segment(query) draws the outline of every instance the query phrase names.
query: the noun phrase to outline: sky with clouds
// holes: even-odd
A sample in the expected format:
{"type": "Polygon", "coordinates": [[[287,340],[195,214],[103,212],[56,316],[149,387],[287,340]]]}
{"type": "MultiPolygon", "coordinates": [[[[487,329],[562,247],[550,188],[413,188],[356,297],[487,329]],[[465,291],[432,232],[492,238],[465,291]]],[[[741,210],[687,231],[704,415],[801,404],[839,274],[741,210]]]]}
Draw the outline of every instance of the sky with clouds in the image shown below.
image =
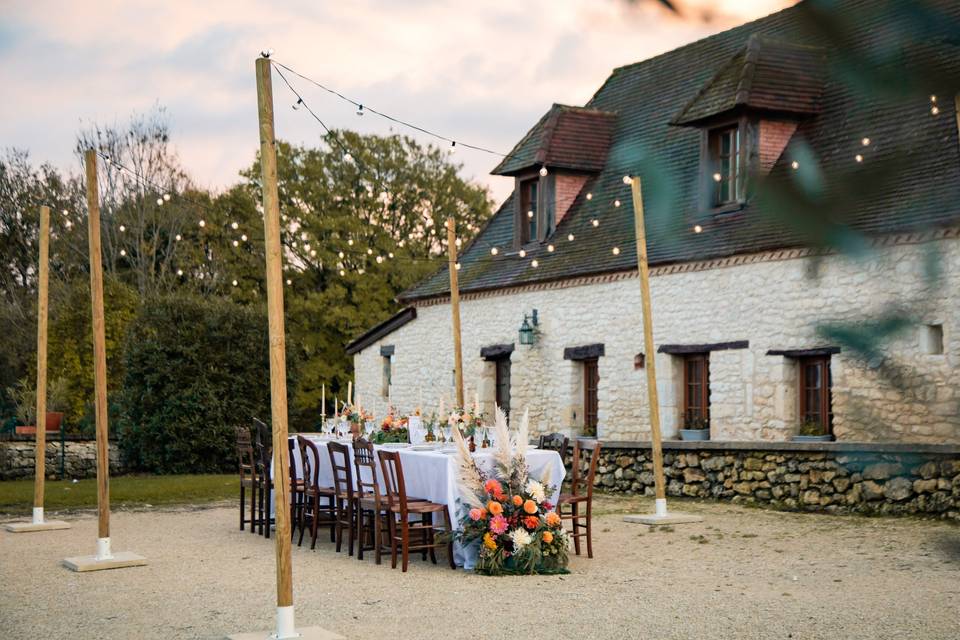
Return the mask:
{"type": "MultiPolygon", "coordinates": [[[[158,103],[169,111],[174,143],[184,166],[199,185],[220,189],[238,179],[237,172],[251,163],[258,144],[254,59],[262,48],[273,48],[275,59],[372,107],[465,142],[507,152],[553,102],[583,105],[615,67],[635,62],[793,4],[793,0],[673,0],[683,14],[678,18],[654,0],[542,0],[477,2],[473,0],[302,0],[268,3],[254,0],[149,2],[142,0],[65,2],[0,0],[0,79],[7,99],[0,101],[0,146],[29,149],[34,160],[74,171],[80,168],[72,153],[76,130],[85,124],[123,122],[134,112],[146,112],[158,103]]],[[[328,126],[388,134],[391,124],[371,114],[361,117],[348,105],[299,80],[298,89],[328,126]]],[[[317,142],[321,131],[303,110],[289,108],[295,100],[278,79],[274,81],[278,137],[307,144],[317,142]]],[[[498,199],[510,190],[513,181],[488,175],[498,158],[465,149],[457,154],[467,176],[487,184],[498,199]]]]}

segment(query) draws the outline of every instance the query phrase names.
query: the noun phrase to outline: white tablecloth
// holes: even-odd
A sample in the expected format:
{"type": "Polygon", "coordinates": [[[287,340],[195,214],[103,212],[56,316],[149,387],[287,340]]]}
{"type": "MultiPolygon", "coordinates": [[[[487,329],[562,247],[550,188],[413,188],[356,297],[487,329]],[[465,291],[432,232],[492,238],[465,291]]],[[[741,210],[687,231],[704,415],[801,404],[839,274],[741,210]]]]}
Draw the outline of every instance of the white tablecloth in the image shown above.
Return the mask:
{"type": "MultiPolygon", "coordinates": [[[[464,509],[459,505],[458,476],[455,453],[445,453],[438,451],[418,451],[407,448],[399,448],[406,490],[409,496],[426,499],[439,504],[447,505],[451,521],[456,528],[459,521],[457,509],[464,509]]],[[[546,470],[550,469],[550,485],[556,488],[555,493],[548,498],[556,504],[560,486],[565,476],[565,469],[560,455],[554,451],[529,449],[526,456],[531,478],[540,480],[546,470]]],[[[302,434],[316,443],[320,451],[319,472],[319,486],[333,486],[333,477],[327,447],[328,440],[312,434],[302,434]]],[[[477,548],[465,548],[458,543],[454,543],[454,555],[457,565],[469,570],[474,568],[477,548]]],[[[478,449],[473,455],[482,470],[489,472],[494,468],[492,449],[478,449]]],[[[299,450],[295,448],[290,464],[294,466],[298,479],[304,476],[299,450]]],[[[352,448],[349,441],[344,441],[350,448],[350,465],[353,472],[352,448]]],[[[383,490],[383,478],[378,464],[378,481],[383,490]]],[[[369,482],[369,476],[363,479],[369,482]]]]}

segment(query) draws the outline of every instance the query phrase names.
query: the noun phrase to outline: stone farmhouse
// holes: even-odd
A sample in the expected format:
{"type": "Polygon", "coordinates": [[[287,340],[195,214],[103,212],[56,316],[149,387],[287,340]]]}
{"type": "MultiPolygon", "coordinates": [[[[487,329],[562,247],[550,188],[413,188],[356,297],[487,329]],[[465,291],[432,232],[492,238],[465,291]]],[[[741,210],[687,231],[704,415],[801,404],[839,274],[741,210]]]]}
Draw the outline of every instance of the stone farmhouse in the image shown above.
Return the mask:
{"type": "MultiPolygon", "coordinates": [[[[960,46],[954,36],[916,38],[897,29],[905,2],[846,0],[834,4],[830,18],[843,35],[811,28],[817,12],[807,2],[641,62],[617,68],[584,106],[553,105],[492,172],[515,179],[515,190],[459,257],[464,376],[468,402],[476,395],[487,413],[495,403],[514,413],[529,409],[532,431],[595,435],[607,441],[642,441],[649,438],[645,365],[655,357],[664,437],[675,440],[682,428],[706,427],[714,441],[788,441],[804,427],[846,442],[960,444],[960,151],[956,94],[960,46]],[[628,174],[641,176],[649,252],[656,353],[644,353],[634,222],[628,174]],[[916,85],[899,91],[871,87],[855,69],[859,53],[892,78],[910,78],[916,85]]],[[[357,398],[383,416],[388,398],[402,411],[433,408],[442,396],[451,407],[453,376],[449,275],[445,267],[401,296],[404,309],[347,345],[355,364],[357,398]]],[[[960,24],[960,3],[936,0],[931,5],[960,24]]]]}

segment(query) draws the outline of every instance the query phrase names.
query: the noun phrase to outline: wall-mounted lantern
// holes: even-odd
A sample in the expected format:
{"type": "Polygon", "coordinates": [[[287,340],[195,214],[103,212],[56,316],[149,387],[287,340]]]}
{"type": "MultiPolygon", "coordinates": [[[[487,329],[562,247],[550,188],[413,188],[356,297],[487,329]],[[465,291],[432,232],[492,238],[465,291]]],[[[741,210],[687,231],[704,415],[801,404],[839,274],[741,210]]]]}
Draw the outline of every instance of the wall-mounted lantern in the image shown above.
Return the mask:
{"type": "Polygon", "coordinates": [[[537,333],[535,328],[539,325],[538,314],[537,310],[533,309],[531,316],[525,314],[522,324],[519,330],[519,341],[521,345],[533,345],[536,343],[537,333]]]}

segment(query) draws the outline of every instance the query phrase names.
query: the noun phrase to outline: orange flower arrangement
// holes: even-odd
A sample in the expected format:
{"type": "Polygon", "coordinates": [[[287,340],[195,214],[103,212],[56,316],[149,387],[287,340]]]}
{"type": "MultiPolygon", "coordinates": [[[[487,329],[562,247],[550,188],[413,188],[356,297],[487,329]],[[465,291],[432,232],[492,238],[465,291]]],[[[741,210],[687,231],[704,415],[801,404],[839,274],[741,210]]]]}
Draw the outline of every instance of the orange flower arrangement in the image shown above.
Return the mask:
{"type": "Polygon", "coordinates": [[[524,511],[528,514],[533,514],[537,513],[538,509],[537,503],[530,499],[528,499],[523,503],[523,507],[524,511]]]}
{"type": "Polygon", "coordinates": [[[552,511],[547,513],[545,517],[545,521],[548,526],[555,527],[559,525],[561,521],[560,516],[556,512],[552,511]]]}
{"type": "Polygon", "coordinates": [[[543,542],[548,544],[552,543],[554,538],[553,534],[549,531],[544,531],[541,536],[543,542]]]}
{"type": "Polygon", "coordinates": [[[491,514],[495,516],[503,514],[503,506],[499,502],[493,501],[489,501],[487,505],[487,511],[491,514]]]}
{"type": "Polygon", "coordinates": [[[528,516],[524,518],[524,526],[528,529],[532,530],[537,528],[539,524],[539,519],[535,516],[528,516]]]}
{"type": "Polygon", "coordinates": [[[514,506],[519,507],[522,503],[523,505],[523,500],[522,496],[518,495],[513,495],[512,499],[514,506]]]}

